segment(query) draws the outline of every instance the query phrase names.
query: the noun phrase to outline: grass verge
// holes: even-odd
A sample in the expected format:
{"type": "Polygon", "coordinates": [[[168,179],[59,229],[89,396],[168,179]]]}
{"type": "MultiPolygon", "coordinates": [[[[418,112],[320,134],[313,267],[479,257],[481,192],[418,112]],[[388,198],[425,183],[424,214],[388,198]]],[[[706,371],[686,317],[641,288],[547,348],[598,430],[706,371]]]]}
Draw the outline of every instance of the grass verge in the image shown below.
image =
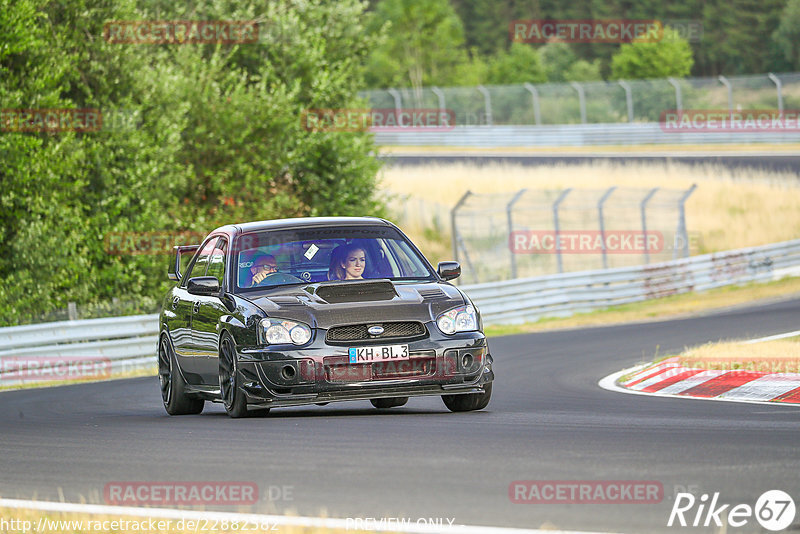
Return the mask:
{"type": "Polygon", "coordinates": [[[485,327],[486,334],[491,337],[558,329],[608,325],[618,323],[666,319],[695,314],[756,301],[800,294],[800,277],[793,277],[773,282],[749,284],[719,288],[700,293],[690,293],[666,297],[659,299],[612,307],[588,313],[578,314],[565,318],[547,318],[539,321],[517,325],[498,325],[485,327]]]}

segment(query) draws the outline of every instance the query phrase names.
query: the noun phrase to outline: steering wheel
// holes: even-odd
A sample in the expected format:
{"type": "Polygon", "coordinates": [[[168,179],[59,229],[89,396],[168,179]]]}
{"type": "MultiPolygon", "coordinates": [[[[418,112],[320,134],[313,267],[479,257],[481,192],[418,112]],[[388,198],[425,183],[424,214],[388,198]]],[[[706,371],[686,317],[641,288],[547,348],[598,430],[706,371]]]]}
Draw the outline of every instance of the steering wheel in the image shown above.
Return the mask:
{"type": "Polygon", "coordinates": [[[286,273],[279,272],[275,272],[269,274],[260,282],[254,285],[253,287],[259,287],[269,285],[277,285],[291,283],[300,283],[304,282],[303,280],[290,274],[286,273]]]}

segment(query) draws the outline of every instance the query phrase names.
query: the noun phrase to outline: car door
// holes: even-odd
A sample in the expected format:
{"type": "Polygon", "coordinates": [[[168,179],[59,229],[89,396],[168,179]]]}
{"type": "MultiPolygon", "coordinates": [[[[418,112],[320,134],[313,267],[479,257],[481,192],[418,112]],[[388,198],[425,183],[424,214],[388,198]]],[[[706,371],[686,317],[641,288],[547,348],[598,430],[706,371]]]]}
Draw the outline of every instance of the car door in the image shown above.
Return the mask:
{"type": "Polygon", "coordinates": [[[199,359],[194,332],[193,320],[196,308],[199,304],[199,296],[190,294],[186,288],[188,280],[193,277],[204,276],[208,267],[208,263],[218,238],[216,236],[211,238],[199,249],[179,287],[175,288],[172,305],[176,314],[176,318],[181,324],[180,332],[172,332],[173,342],[180,366],[187,381],[192,384],[202,384],[202,365],[199,359]]]}
{"type": "MultiPolygon", "coordinates": [[[[197,355],[201,378],[204,384],[211,385],[218,385],[218,372],[219,320],[221,316],[230,313],[224,305],[219,296],[195,296],[196,302],[193,313],[192,328],[193,342],[197,355]]],[[[220,284],[220,288],[224,291],[226,262],[227,238],[220,237],[211,253],[208,263],[208,267],[205,276],[213,276],[217,278],[220,284]]]]}

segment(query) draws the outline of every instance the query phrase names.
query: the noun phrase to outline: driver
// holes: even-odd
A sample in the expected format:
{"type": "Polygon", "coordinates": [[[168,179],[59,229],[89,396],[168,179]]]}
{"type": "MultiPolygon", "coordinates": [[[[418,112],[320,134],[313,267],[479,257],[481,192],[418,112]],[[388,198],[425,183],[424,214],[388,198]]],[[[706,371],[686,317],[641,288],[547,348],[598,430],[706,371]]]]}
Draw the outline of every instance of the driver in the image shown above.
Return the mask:
{"type": "Polygon", "coordinates": [[[270,274],[278,272],[277,262],[274,256],[270,255],[263,255],[258,258],[250,268],[250,270],[252,277],[252,282],[250,287],[255,287],[260,283],[270,274]]]}

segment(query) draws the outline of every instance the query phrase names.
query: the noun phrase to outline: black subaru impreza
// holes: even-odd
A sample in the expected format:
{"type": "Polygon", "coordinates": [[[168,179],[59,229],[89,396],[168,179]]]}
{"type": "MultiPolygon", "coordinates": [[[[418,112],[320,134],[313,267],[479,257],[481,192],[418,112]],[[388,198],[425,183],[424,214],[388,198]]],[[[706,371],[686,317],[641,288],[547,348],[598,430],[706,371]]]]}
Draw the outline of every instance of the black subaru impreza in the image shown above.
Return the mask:
{"type": "Polygon", "coordinates": [[[492,360],[478,310],[465,294],[448,282],[461,274],[457,262],[441,262],[436,271],[404,234],[390,222],[375,218],[338,217],[285,219],[223,226],[210,233],[201,245],[175,247],[168,277],[178,283],[167,293],[162,306],[158,352],[159,379],[164,406],[170,415],[201,413],[205,401],[222,402],[230,417],[264,414],[272,407],[305,405],[350,400],[368,400],[379,409],[403,406],[411,396],[440,395],[450,411],[483,410],[489,403],[493,382],[492,360]]]}

